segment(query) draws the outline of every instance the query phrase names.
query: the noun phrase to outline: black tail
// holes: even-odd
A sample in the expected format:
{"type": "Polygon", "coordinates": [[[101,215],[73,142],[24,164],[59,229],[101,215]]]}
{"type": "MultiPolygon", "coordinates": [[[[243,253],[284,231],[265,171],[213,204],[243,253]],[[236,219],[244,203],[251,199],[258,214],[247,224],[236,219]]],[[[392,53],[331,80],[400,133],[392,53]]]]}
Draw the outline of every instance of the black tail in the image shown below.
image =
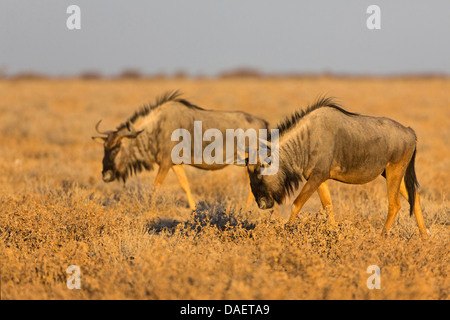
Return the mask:
{"type": "Polygon", "coordinates": [[[404,178],[405,184],[406,189],[408,194],[408,201],[410,205],[410,216],[413,214],[414,210],[415,196],[416,190],[419,185],[416,175],[415,170],[415,164],[416,148],[414,151],[411,159],[406,170],[404,178]]]}

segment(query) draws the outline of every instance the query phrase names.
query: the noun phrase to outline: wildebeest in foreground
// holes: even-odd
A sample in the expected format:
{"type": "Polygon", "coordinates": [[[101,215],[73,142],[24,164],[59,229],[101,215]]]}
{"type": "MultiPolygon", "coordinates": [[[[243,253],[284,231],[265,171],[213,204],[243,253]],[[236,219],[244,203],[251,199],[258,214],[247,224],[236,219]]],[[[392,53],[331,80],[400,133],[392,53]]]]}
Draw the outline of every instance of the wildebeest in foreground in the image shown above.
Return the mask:
{"type": "Polygon", "coordinates": [[[322,98],[304,111],[295,113],[278,125],[279,133],[279,149],[278,156],[279,168],[275,175],[261,175],[261,168],[270,165],[264,161],[247,165],[252,190],[258,205],[262,209],[272,208],[274,201],[281,203],[287,194],[291,194],[299,185],[303,177],[307,180],[293,203],[288,224],[292,225],[302,207],[316,189],[323,193],[322,200],[324,207],[328,206],[332,216],[331,201],[326,181],[330,179],[352,184],[361,184],[369,182],[381,175],[386,178],[389,204],[388,216],[382,232],[384,235],[392,223],[400,208],[400,194],[408,200],[410,205],[410,216],[414,212],[422,238],[427,238],[427,230],[424,223],[418,194],[415,189],[418,185],[414,167],[416,151],[416,136],[413,130],[387,118],[365,116],[349,112],[340,107],[329,98],[322,98]]]}
{"type": "MultiPolygon", "coordinates": [[[[102,173],[104,182],[109,182],[122,179],[124,183],[130,174],[142,171],[142,169],[151,170],[156,162],[159,167],[154,183],[155,187],[162,184],[168,172],[172,168],[182,188],[186,194],[190,208],[195,210],[195,202],[192,196],[186,175],[182,165],[173,163],[171,153],[177,142],[171,140],[172,133],[178,129],[187,129],[194,137],[194,121],[202,121],[202,129],[205,131],[210,128],[218,129],[225,134],[225,129],[267,129],[268,123],[264,120],[242,111],[219,111],[207,110],[194,105],[188,101],[180,98],[180,93],[176,91],[167,93],[157,99],[156,103],[143,107],[124,123],[115,130],[100,132],[99,127],[100,121],[96,126],[96,131],[105,136],[91,138],[99,139],[104,145],[103,169],[102,173]]],[[[204,162],[197,164],[191,161],[191,165],[201,169],[214,170],[225,168],[226,163],[220,164],[215,163],[209,164],[204,162]]],[[[207,142],[203,141],[202,149],[208,146],[207,142]]],[[[192,144],[192,155],[194,155],[194,145],[192,144]]],[[[252,193],[248,192],[252,202],[252,193]]]]}

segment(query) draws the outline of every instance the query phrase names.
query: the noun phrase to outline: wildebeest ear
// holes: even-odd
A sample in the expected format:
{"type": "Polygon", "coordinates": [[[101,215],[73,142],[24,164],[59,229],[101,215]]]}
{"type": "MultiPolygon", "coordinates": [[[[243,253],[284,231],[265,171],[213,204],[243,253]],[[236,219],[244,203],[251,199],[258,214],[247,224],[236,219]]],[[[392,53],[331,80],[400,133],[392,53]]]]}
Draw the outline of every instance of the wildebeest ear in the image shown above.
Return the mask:
{"type": "Polygon", "coordinates": [[[145,130],[141,130],[139,131],[135,131],[130,133],[120,134],[119,136],[123,138],[125,137],[126,138],[138,138],[136,137],[144,131],[145,130]]]}
{"type": "Polygon", "coordinates": [[[143,129],[139,131],[136,131],[133,125],[129,122],[127,122],[126,125],[128,132],[120,132],[119,135],[121,137],[131,138],[135,138],[145,130],[143,129]]]}
{"type": "Polygon", "coordinates": [[[90,137],[96,142],[99,143],[104,144],[104,142],[105,142],[107,138],[105,137],[95,136],[90,137]]]}
{"type": "Polygon", "coordinates": [[[266,140],[260,138],[259,141],[259,148],[262,149],[266,149],[267,155],[270,156],[271,152],[271,147],[270,143],[266,140]]]}
{"type": "Polygon", "coordinates": [[[249,156],[248,152],[246,150],[245,155],[243,160],[244,160],[243,162],[241,161],[238,162],[237,158],[233,163],[234,165],[244,167],[248,166],[249,156]]]}
{"type": "Polygon", "coordinates": [[[272,162],[271,158],[270,157],[269,155],[268,158],[267,156],[261,164],[261,167],[266,168],[271,166],[272,162]]]}

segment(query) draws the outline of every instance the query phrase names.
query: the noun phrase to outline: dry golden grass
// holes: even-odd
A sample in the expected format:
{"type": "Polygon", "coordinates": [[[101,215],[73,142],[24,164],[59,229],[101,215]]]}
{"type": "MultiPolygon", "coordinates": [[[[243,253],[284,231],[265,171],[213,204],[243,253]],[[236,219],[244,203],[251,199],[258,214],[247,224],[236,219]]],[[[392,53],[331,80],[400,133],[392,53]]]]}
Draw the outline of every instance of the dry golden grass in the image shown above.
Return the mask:
{"type": "Polygon", "coordinates": [[[450,294],[449,266],[450,222],[447,184],[450,178],[450,79],[353,79],[321,77],[298,79],[193,79],[53,80],[0,80],[0,229],[1,299],[448,299],[450,294]],[[101,179],[102,147],[90,140],[96,121],[103,119],[103,128],[113,128],[130,116],[138,106],[168,90],[179,89],[196,104],[208,108],[229,110],[241,109],[265,118],[274,123],[324,93],[337,97],[350,111],[377,116],[387,116],[415,129],[419,140],[416,164],[425,222],[431,234],[429,241],[421,241],[415,219],[409,217],[407,201],[402,200],[403,207],[389,235],[384,238],[379,237],[387,212],[387,199],[384,180],[380,178],[366,185],[358,186],[330,182],[337,226],[328,225],[316,194],[308,201],[293,232],[285,230],[290,201],[279,207],[279,216],[258,209],[255,205],[248,212],[241,209],[247,197],[246,179],[242,168],[229,167],[220,171],[210,172],[187,168],[187,174],[200,209],[193,215],[188,208],[185,196],[171,172],[151,207],[150,200],[155,172],[146,172],[134,177],[124,186],[120,183],[104,184],[101,179]],[[73,264],[81,267],[81,290],[68,290],[66,268],[73,264]],[[366,285],[369,265],[378,265],[381,269],[381,290],[369,290],[366,285]]]}

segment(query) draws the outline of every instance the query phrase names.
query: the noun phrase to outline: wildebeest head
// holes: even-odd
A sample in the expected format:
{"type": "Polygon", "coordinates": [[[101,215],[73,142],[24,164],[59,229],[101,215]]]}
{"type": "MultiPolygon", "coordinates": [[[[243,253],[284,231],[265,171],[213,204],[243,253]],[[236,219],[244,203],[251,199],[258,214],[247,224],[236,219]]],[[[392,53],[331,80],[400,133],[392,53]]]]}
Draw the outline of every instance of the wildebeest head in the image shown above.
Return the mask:
{"type": "Polygon", "coordinates": [[[259,208],[262,209],[271,209],[274,205],[274,198],[270,189],[270,184],[271,176],[266,176],[261,174],[261,169],[266,165],[261,163],[258,158],[257,164],[247,164],[247,169],[249,176],[251,189],[259,208]]]}
{"type": "Polygon", "coordinates": [[[259,154],[259,156],[249,156],[249,151],[252,149],[246,148],[245,159],[245,165],[249,176],[251,189],[259,208],[262,209],[271,209],[274,205],[275,201],[281,203],[283,195],[278,192],[279,178],[277,174],[271,174],[267,172],[262,172],[263,170],[267,170],[274,165],[278,166],[278,164],[272,163],[273,159],[270,147],[266,142],[265,148],[267,152],[264,157],[260,159],[259,148],[254,155],[259,154]]]}
{"type": "Polygon", "coordinates": [[[102,176],[104,182],[111,182],[121,177],[126,177],[127,173],[127,166],[128,162],[125,158],[129,156],[125,146],[124,139],[133,139],[137,138],[139,134],[144,130],[136,131],[130,122],[126,124],[126,130],[123,129],[114,131],[113,130],[102,132],[99,130],[100,120],[95,127],[96,131],[103,136],[95,136],[91,138],[104,144],[104,152],[102,176]]]}

